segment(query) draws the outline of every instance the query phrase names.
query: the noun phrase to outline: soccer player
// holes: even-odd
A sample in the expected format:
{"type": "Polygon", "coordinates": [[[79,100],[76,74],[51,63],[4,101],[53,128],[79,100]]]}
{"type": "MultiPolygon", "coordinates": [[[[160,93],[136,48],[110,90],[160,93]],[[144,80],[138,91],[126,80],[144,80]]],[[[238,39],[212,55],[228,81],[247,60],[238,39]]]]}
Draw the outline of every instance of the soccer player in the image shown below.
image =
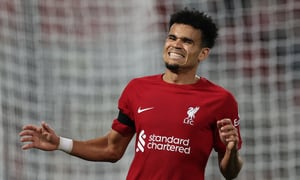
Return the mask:
{"type": "Polygon", "coordinates": [[[169,24],[169,30],[163,50],[163,59],[166,67],[164,73],[161,74],[132,79],[123,91],[118,103],[119,113],[112,123],[112,129],[104,136],[84,141],[74,140],[58,136],[52,128],[43,121],[41,126],[31,125],[25,125],[20,133],[21,142],[25,142],[21,149],[37,148],[45,151],[60,150],[86,160],[97,161],[116,162],[122,157],[130,141],[136,133],[134,158],[127,176],[127,180],[156,180],[160,179],[165,180],[203,180],[205,175],[205,168],[210,154],[213,149],[218,153],[220,171],[226,179],[232,179],[236,177],[241,169],[243,163],[239,154],[242,142],[240,135],[238,109],[237,102],[230,92],[204,78],[196,75],[197,68],[202,61],[206,59],[217,38],[217,28],[211,18],[202,12],[189,9],[184,9],[172,15],[169,24]]]}

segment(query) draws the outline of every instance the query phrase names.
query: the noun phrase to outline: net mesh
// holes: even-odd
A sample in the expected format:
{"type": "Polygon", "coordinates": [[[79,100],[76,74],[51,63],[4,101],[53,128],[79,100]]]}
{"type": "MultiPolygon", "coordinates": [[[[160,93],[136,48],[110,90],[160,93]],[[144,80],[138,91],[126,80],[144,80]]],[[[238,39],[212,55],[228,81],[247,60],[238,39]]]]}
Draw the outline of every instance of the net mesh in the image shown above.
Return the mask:
{"type": "MultiPolygon", "coordinates": [[[[50,124],[60,135],[77,139],[93,138],[104,134],[110,129],[111,123],[117,113],[117,102],[120,94],[129,80],[135,77],[159,73],[163,72],[162,48],[167,29],[169,14],[184,7],[193,7],[207,12],[217,23],[220,28],[220,36],[208,59],[200,65],[199,74],[229,89],[237,98],[240,109],[242,137],[244,142],[241,153],[245,163],[241,173],[237,179],[262,180],[294,180],[300,177],[300,112],[300,2],[296,0],[238,0],[204,0],[200,2],[196,0],[178,0],[168,1],[150,0],[146,1],[132,0],[123,1],[117,0],[88,1],[66,0],[38,1],[34,0],[0,0],[0,101],[1,105],[0,112],[0,179],[9,180],[95,179],[125,179],[134,151],[132,142],[123,157],[117,164],[89,162],[69,156],[61,152],[45,152],[37,150],[21,151],[18,134],[23,125],[29,123],[39,124],[43,120],[50,124]]],[[[213,151],[206,170],[206,179],[220,179],[216,155],[213,151]]]]}

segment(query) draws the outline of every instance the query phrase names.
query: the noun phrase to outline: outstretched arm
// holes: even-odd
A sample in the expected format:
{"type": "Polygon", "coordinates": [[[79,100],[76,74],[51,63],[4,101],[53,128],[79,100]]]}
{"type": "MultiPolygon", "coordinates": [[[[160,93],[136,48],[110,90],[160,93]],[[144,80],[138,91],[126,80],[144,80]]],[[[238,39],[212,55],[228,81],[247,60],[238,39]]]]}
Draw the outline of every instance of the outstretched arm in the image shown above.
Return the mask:
{"type": "MultiPolygon", "coordinates": [[[[108,134],[102,137],[97,138],[85,141],[71,140],[72,146],[69,153],[74,156],[87,160],[92,161],[98,161],[115,162],[120,159],[123,155],[129,143],[133,136],[133,134],[125,137],[116,131],[111,130],[108,134]]],[[[43,122],[40,127],[33,125],[26,125],[20,133],[21,138],[21,142],[25,142],[26,144],[22,146],[23,150],[34,148],[43,150],[48,151],[58,150],[61,142],[61,137],[57,136],[53,129],[50,128],[47,124],[43,122]]]]}
{"type": "Polygon", "coordinates": [[[73,140],[73,148],[70,154],[87,160],[94,161],[116,162],[117,161],[122,157],[129,143],[133,136],[133,134],[129,136],[124,136],[114,130],[111,130],[107,135],[98,138],[85,141],[79,141],[73,140]]]}
{"type": "Polygon", "coordinates": [[[226,145],[226,151],[224,152],[220,152],[218,153],[219,165],[221,172],[226,179],[229,180],[235,178],[236,178],[242,167],[243,163],[243,162],[239,154],[238,149],[239,138],[237,130],[233,125],[230,119],[222,119],[217,122],[217,126],[218,128],[221,141],[226,145]]]}

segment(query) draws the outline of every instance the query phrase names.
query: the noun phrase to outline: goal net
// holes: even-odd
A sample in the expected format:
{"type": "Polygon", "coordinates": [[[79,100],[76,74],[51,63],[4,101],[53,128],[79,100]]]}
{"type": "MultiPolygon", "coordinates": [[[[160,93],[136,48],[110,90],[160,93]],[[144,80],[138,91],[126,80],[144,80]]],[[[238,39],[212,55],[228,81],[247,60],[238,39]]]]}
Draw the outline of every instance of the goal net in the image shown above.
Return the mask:
{"type": "MultiPolygon", "coordinates": [[[[207,12],[216,22],[220,28],[218,41],[207,60],[200,65],[198,74],[205,77],[226,88],[234,94],[239,104],[243,142],[241,154],[245,162],[242,170],[237,179],[244,180],[294,180],[300,177],[300,24],[300,2],[296,0],[188,0],[177,0],[169,1],[149,0],[145,1],[135,0],[106,0],[96,1],[62,0],[43,1],[31,0],[0,0],[0,126],[0,180],[55,180],[59,179],[72,180],[90,180],[101,179],[108,180],[125,179],[134,151],[132,142],[121,160],[114,164],[106,163],[90,162],[66,155],[62,152],[45,152],[37,150],[22,151],[18,134],[25,123],[38,124],[45,120],[59,135],[82,140],[104,135],[110,129],[112,121],[117,115],[117,105],[120,94],[130,79],[141,76],[162,73],[164,69],[162,61],[162,50],[167,31],[167,25],[170,13],[185,7],[192,7],[207,12]]],[[[213,150],[206,169],[206,180],[221,180],[216,154],[213,150]]]]}

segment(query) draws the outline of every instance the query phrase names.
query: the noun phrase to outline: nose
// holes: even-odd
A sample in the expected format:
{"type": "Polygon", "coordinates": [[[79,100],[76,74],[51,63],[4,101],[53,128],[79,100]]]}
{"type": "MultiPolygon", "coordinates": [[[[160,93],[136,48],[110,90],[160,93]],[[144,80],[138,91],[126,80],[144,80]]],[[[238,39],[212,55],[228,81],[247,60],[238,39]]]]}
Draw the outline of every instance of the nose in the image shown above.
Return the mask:
{"type": "Polygon", "coordinates": [[[181,49],[182,47],[182,41],[179,39],[178,38],[175,42],[174,40],[173,47],[177,49],[181,49]]]}

